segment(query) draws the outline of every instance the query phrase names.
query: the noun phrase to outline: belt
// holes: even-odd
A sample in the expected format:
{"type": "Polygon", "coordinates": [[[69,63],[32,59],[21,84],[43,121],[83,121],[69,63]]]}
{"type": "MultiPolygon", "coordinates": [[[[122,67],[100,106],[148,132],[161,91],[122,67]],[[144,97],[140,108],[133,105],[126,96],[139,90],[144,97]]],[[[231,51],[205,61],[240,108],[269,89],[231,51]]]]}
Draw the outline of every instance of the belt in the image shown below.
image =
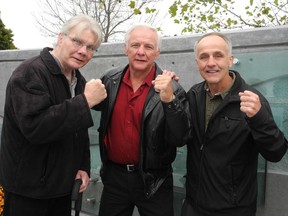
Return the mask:
{"type": "Polygon", "coordinates": [[[132,172],[136,172],[138,169],[138,165],[132,164],[122,164],[116,163],[112,161],[110,161],[110,163],[117,166],[122,168],[126,170],[126,171],[131,173],[132,172]]]}

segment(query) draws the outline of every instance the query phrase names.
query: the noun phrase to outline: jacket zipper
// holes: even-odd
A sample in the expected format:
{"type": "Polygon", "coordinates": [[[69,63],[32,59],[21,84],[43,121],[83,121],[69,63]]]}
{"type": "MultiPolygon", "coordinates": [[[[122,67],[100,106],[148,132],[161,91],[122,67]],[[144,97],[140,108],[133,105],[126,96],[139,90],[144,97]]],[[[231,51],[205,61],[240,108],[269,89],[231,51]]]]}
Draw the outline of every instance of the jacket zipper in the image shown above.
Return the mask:
{"type": "MultiPolygon", "coordinates": [[[[203,164],[202,161],[203,155],[203,151],[206,140],[206,132],[204,127],[204,133],[202,138],[202,142],[200,148],[199,147],[200,153],[200,160],[199,171],[198,184],[199,186],[197,192],[197,197],[196,195],[197,199],[195,200],[197,207],[199,204],[199,200],[201,187],[202,183],[201,185],[202,173],[202,168],[203,164]]],[[[198,115],[196,116],[200,116],[199,109],[197,109],[198,115]]],[[[194,92],[195,96],[195,98],[197,98],[196,93],[197,92],[194,92]]],[[[199,104],[196,104],[196,108],[197,107],[200,107],[199,104]]],[[[196,103],[197,103],[198,100],[196,100],[196,103]]]]}
{"type": "Polygon", "coordinates": [[[202,164],[203,154],[203,150],[205,143],[205,132],[203,136],[203,141],[200,147],[200,159],[199,172],[198,183],[199,187],[197,191],[197,195],[196,204],[198,207],[199,203],[199,199],[201,186],[202,184],[201,185],[202,173],[202,168],[203,162],[202,164]]]}
{"type": "Polygon", "coordinates": [[[234,205],[237,205],[237,196],[235,183],[235,179],[233,169],[233,167],[231,167],[231,170],[232,174],[231,172],[232,176],[232,201],[234,205]]]}

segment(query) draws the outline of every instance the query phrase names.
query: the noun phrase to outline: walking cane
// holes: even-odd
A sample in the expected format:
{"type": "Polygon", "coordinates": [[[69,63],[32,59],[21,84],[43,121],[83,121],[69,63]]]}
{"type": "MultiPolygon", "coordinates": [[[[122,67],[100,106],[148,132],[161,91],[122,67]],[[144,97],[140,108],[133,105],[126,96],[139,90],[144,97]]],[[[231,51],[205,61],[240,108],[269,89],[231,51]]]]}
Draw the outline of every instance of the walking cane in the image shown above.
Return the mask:
{"type": "Polygon", "coordinates": [[[84,193],[80,192],[79,192],[81,184],[82,184],[82,180],[80,179],[76,179],[74,183],[73,190],[72,188],[71,200],[75,202],[74,203],[75,216],[79,216],[81,210],[82,200],[82,194],[84,193]]]}

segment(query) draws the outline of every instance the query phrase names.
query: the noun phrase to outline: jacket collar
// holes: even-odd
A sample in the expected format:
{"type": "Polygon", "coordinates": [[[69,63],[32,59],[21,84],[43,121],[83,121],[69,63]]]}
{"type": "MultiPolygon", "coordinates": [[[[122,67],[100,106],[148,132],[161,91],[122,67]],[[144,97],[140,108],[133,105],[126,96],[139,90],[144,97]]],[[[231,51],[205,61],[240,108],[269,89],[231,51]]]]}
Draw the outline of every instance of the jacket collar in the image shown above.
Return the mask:
{"type": "Polygon", "coordinates": [[[47,47],[41,51],[40,55],[43,61],[50,73],[55,74],[53,75],[63,74],[60,67],[57,62],[51,54],[50,51],[51,51],[54,49],[47,47]]]}
{"type": "MultiPolygon", "coordinates": [[[[47,47],[40,52],[40,55],[44,63],[51,74],[58,75],[64,75],[60,66],[56,59],[51,55],[50,51],[51,51],[54,49],[47,47]]],[[[73,71],[75,71],[75,75],[77,79],[81,77],[79,70],[77,70],[77,69],[73,71]]]]}
{"type": "MultiPolygon", "coordinates": [[[[143,118],[145,118],[154,108],[160,101],[160,98],[159,93],[156,93],[154,87],[155,86],[151,86],[150,90],[149,90],[148,94],[144,107],[144,113],[143,118]]],[[[163,73],[162,69],[155,63],[156,70],[154,79],[155,78],[159,75],[163,73]]]]}

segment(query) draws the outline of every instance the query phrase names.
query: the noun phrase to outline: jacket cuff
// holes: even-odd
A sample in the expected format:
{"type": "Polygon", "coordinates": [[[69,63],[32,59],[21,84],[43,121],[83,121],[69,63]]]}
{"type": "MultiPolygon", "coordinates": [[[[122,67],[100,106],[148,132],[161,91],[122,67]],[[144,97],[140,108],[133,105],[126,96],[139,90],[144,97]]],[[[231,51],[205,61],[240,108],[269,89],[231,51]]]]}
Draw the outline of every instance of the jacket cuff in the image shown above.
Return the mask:
{"type": "Polygon", "coordinates": [[[177,99],[176,101],[175,97],[171,102],[166,103],[162,102],[163,108],[165,113],[175,113],[177,110],[178,103],[179,103],[177,99]]]}
{"type": "Polygon", "coordinates": [[[267,108],[262,105],[262,106],[258,112],[259,113],[257,113],[252,117],[251,118],[247,117],[246,118],[251,126],[253,125],[255,127],[261,125],[266,122],[267,122],[268,119],[266,118],[270,117],[266,114],[269,113],[268,110],[264,109],[267,108]]]}

